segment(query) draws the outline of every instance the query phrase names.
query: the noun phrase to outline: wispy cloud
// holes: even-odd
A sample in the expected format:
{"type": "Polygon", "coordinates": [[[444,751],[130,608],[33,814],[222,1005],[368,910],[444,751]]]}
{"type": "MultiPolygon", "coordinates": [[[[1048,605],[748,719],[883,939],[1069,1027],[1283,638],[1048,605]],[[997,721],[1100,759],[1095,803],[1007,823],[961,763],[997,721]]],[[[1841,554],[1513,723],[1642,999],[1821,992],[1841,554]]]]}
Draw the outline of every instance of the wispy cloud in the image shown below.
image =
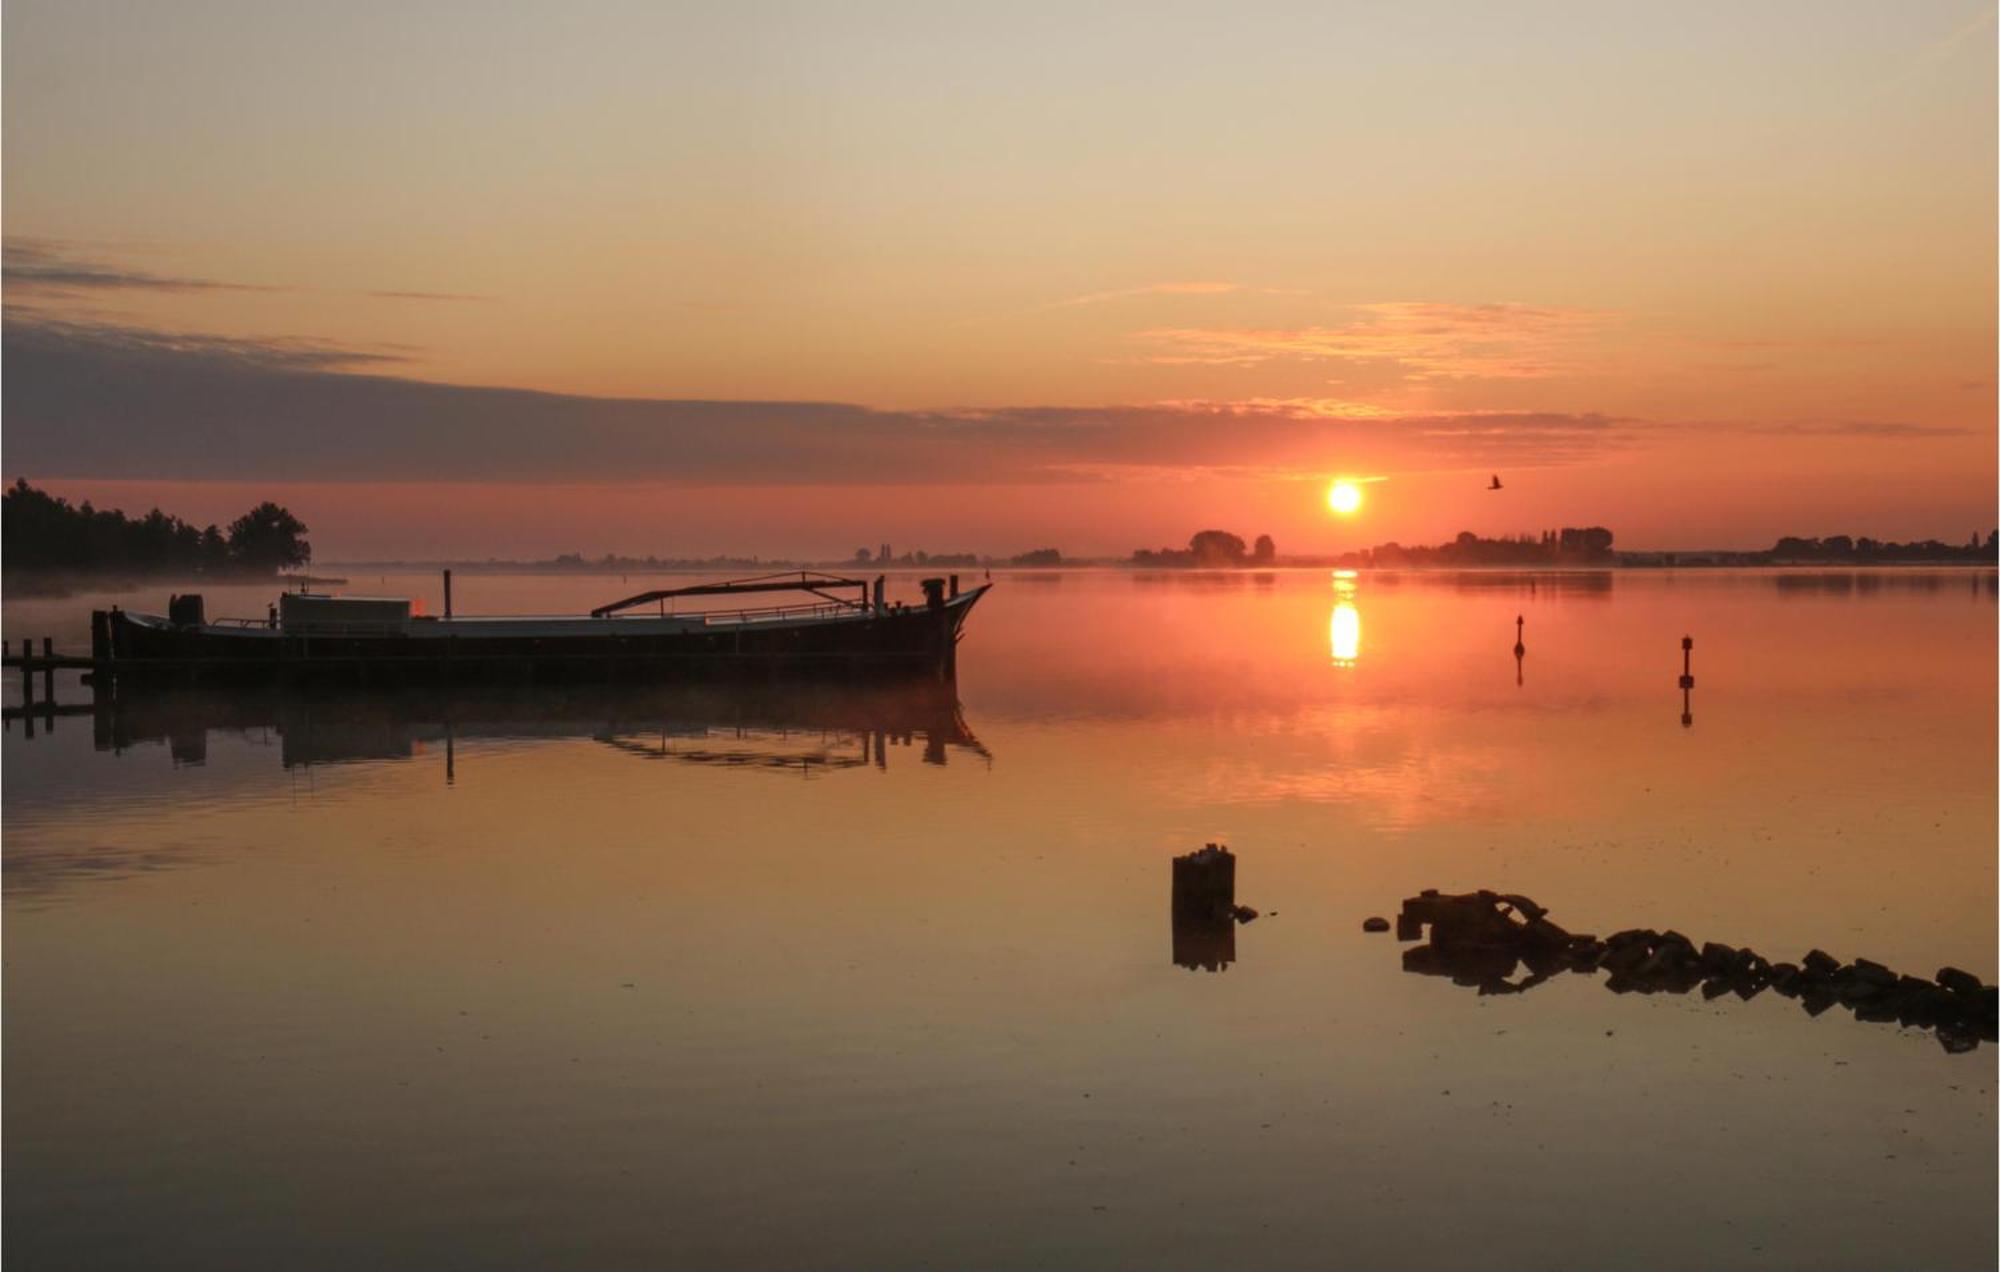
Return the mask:
{"type": "Polygon", "coordinates": [[[1155,328],[1134,333],[1132,340],[1153,349],[1141,358],[1149,363],[1252,366],[1282,360],[1395,364],[1410,378],[1538,378],[1574,369],[1590,340],[1610,326],[1616,316],[1602,311],[1505,303],[1459,304],[1424,302],[1387,302],[1356,306],[1354,320],[1341,325],[1280,329],[1234,328],[1155,328]]]}
{"type": "Polygon", "coordinates": [[[1583,463],[1627,450],[1706,437],[1767,436],[1910,445],[1964,430],[1890,420],[1656,421],[1589,412],[1472,410],[1397,413],[1339,398],[1295,397],[890,411],[846,403],[603,398],[415,381],[389,374],[403,355],[396,348],[361,348],[311,339],[246,340],[50,318],[19,309],[7,312],[0,379],[9,472],[51,477],[247,480],[684,482],[693,485],[943,484],[1161,480],[1213,476],[1280,478],[1339,471],[1387,474],[1493,465],[1515,468],[1583,463]]]}
{"type": "Polygon", "coordinates": [[[1232,293],[1246,290],[1241,284],[1223,281],[1186,281],[1182,282],[1163,282],[1134,287],[1088,293],[1055,302],[1052,307],[1062,308],[1086,306],[1146,296],[1177,295],[1211,295],[1232,293]]]}
{"type": "Polygon", "coordinates": [[[1303,289],[1255,286],[1225,281],[1171,281],[1089,293],[1054,302],[1048,308],[1072,308],[1154,296],[1197,296],[1231,294],[1279,296],[1302,296],[1310,293],[1303,289]]]}
{"type": "Polygon", "coordinates": [[[222,372],[291,373],[344,370],[390,364],[405,360],[405,354],[392,349],[362,348],[309,337],[271,337],[246,339],[91,322],[77,322],[9,309],[5,319],[6,343],[19,342],[29,368],[46,358],[71,359],[108,368],[124,367],[140,373],[180,366],[204,365],[222,372]]]}
{"type": "Polygon", "coordinates": [[[364,293],[369,297],[378,299],[447,302],[469,302],[480,303],[494,301],[494,297],[476,294],[427,292],[423,291],[393,290],[375,290],[364,293]]]}
{"type": "Polygon", "coordinates": [[[9,239],[0,248],[0,277],[11,287],[35,293],[72,294],[113,290],[134,290],[179,293],[213,291],[244,292],[280,291],[284,288],[167,275],[81,258],[67,245],[39,239],[9,239]]]}
{"type": "Polygon", "coordinates": [[[1518,466],[1576,462],[1632,443],[1642,435],[1635,423],[1585,413],[1383,416],[1334,400],[1300,399],[889,411],[842,403],[612,399],[413,381],[384,374],[398,354],[302,340],[250,341],[49,319],[13,311],[1,347],[9,471],[50,476],[119,478],[518,481],[681,481],[695,484],[1014,483],[1125,479],[1161,474],[1274,474],[1341,469],[1387,472],[1504,462],[1518,466]]]}
{"type": "Polygon", "coordinates": [[[1694,431],[1763,436],[1894,438],[1926,438],[1964,435],[1972,429],[1941,425],[1924,425],[1895,421],[1842,420],[1809,421],[1698,422],[1682,426],[1694,431]]]}

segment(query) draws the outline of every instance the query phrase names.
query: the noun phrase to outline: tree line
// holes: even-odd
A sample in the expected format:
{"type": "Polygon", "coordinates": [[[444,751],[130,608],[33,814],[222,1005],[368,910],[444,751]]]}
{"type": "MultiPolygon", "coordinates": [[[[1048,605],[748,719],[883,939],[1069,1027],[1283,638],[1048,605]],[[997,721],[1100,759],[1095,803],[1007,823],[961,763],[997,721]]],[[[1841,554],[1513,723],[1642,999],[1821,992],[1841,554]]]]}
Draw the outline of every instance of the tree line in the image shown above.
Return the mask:
{"type": "Polygon", "coordinates": [[[34,572],[135,576],[154,575],[270,575],[286,568],[305,565],[312,558],[307,526],[285,508],[267,500],[231,522],[226,529],[213,524],[201,528],[156,508],[139,517],[128,517],[122,510],[98,510],[87,500],[76,506],[18,479],[0,498],[0,561],[7,573],[34,572]]]}
{"type": "Polygon", "coordinates": [[[1352,567],[1447,566],[1455,567],[1576,565],[1615,565],[1614,534],[1608,528],[1594,526],[1542,531],[1539,535],[1486,538],[1463,531],[1450,542],[1431,546],[1406,546],[1393,542],[1341,555],[1337,564],[1352,567]]]}
{"type": "Polygon", "coordinates": [[[1164,547],[1156,550],[1138,549],[1132,555],[1131,564],[1146,568],[1233,568],[1247,566],[1268,566],[1275,562],[1275,543],[1269,535],[1259,535],[1253,544],[1247,544],[1240,536],[1227,531],[1210,529],[1197,532],[1192,536],[1186,549],[1164,547]]]}
{"type": "Polygon", "coordinates": [[[2000,548],[2000,530],[1988,532],[1984,539],[1975,531],[1964,545],[1947,544],[1934,539],[1904,543],[1838,535],[1823,538],[1783,537],[1764,555],[1774,561],[1948,561],[1957,560],[1991,562],[2000,548]]]}

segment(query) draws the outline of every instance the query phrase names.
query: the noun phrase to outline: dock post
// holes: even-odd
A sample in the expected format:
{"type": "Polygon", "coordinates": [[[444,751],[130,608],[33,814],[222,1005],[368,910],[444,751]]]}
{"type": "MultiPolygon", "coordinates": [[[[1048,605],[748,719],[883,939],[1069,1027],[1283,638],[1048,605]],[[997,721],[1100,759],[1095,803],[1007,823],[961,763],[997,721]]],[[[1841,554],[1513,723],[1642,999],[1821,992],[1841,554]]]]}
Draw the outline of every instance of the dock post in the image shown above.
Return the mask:
{"type": "Polygon", "coordinates": [[[1692,727],[1691,694],[1695,681],[1691,673],[1691,651],[1693,643],[1691,636],[1684,636],[1682,641],[1683,659],[1683,672],[1679,679],[1678,683],[1683,692],[1683,711],[1681,717],[1681,723],[1684,728],[1692,727]]]}
{"type": "Polygon", "coordinates": [[[43,637],[44,673],[44,682],[43,686],[44,696],[52,705],[54,701],[53,679],[54,669],[53,638],[43,637]]]}
{"type": "Polygon", "coordinates": [[[1234,855],[1220,845],[1209,844],[1202,850],[1172,859],[1171,921],[1173,962],[1180,967],[1216,972],[1224,971],[1235,959],[1234,855]]]}
{"type": "Polygon", "coordinates": [[[873,584],[873,606],[875,614],[879,616],[884,613],[885,575],[878,575],[873,584]]]}
{"type": "Polygon", "coordinates": [[[452,571],[448,569],[443,569],[443,602],[444,618],[448,620],[452,618],[453,613],[452,594],[452,571]]]}
{"type": "Polygon", "coordinates": [[[955,573],[948,576],[949,597],[953,598],[959,597],[960,592],[960,586],[959,575],[955,573]]]}
{"type": "Polygon", "coordinates": [[[1219,844],[1207,844],[1203,850],[1172,858],[1172,907],[1177,914],[1192,917],[1230,915],[1234,908],[1235,856],[1219,844]]]}
{"type": "MultiPolygon", "coordinates": [[[[35,702],[32,663],[32,639],[23,637],[21,653],[22,685],[22,704],[24,708],[31,710],[35,702]]],[[[32,719],[30,715],[28,736],[32,737],[32,719]]]]}

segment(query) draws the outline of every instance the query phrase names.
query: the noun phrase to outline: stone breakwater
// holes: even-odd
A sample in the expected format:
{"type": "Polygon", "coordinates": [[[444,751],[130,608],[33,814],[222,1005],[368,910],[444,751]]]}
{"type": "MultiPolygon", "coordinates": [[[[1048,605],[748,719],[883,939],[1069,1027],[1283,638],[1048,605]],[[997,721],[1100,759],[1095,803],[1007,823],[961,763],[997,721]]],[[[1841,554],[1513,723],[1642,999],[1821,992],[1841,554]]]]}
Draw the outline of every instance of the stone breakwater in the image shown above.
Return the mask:
{"type": "Polygon", "coordinates": [[[1675,930],[1627,929],[1602,938],[1570,932],[1548,919],[1548,909],[1523,896],[1485,891],[1456,895],[1429,890],[1404,901],[1395,928],[1400,941],[1429,940],[1402,953],[1405,972],[1444,976],[1484,994],[1521,993],[1563,972],[1606,975],[1605,987],[1615,993],[1699,993],[1711,1000],[1731,994],[1745,1001],[1767,991],[1795,1000],[1813,1017],[1840,1005],[1858,1019],[1932,1031],[1946,1052],[1968,1052],[1996,1037],[1996,988],[1957,968],[1943,967],[1930,980],[1900,973],[1864,958],[1845,962],[1817,948],[1795,961],[1772,962],[1751,949],[1711,941],[1699,944],[1675,930]]]}

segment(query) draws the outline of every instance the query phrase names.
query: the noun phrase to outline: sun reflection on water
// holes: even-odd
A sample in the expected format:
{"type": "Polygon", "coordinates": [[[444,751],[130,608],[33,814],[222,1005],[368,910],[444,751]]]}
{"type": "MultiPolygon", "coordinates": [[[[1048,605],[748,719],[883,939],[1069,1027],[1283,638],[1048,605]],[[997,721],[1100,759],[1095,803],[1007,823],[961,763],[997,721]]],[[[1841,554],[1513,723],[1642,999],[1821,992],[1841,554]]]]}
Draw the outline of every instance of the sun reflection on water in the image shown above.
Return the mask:
{"type": "Polygon", "coordinates": [[[1353,667],[1358,659],[1361,630],[1358,610],[1354,602],[1357,584],[1356,572],[1349,570],[1333,571],[1332,585],[1336,599],[1330,622],[1330,639],[1331,661],[1335,667],[1353,667]]]}

